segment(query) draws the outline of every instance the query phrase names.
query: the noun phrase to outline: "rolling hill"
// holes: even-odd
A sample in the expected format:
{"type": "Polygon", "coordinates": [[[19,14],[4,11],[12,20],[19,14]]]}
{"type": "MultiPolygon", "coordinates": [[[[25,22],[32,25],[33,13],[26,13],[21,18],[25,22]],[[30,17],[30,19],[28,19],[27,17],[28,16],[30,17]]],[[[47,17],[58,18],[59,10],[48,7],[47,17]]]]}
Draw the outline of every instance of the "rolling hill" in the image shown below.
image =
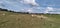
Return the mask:
{"type": "Polygon", "coordinates": [[[60,28],[60,15],[56,14],[37,14],[39,15],[33,14],[23,14],[10,12],[4,11],[0,11],[0,28],[60,28]]]}

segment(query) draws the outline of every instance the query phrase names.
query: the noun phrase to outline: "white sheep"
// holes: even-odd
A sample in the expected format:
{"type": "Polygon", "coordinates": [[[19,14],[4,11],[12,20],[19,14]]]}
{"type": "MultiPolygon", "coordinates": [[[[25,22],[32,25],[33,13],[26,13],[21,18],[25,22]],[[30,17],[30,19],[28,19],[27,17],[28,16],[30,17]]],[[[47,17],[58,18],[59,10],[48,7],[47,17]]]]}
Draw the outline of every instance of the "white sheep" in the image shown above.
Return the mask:
{"type": "Polygon", "coordinates": [[[2,16],[3,14],[3,16],[7,14],[3,13],[2,16]]]}

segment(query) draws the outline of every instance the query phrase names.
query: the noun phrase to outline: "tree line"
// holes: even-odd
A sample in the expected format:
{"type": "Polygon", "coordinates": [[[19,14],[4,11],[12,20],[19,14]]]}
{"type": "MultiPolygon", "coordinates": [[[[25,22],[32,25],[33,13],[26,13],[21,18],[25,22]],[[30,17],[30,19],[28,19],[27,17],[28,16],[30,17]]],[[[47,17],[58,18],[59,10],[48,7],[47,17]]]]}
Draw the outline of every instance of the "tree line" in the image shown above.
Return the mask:
{"type": "Polygon", "coordinates": [[[29,12],[16,12],[11,10],[5,9],[0,8],[0,11],[4,11],[16,13],[27,14],[29,14],[29,12]]]}

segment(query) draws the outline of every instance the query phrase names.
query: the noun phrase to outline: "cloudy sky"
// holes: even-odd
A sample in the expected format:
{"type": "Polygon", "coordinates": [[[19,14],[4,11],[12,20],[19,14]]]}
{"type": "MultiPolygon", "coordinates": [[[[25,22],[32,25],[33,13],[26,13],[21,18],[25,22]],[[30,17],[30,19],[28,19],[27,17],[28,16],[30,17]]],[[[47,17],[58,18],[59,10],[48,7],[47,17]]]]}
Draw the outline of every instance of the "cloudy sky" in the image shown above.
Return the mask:
{"type": "Polygon", "coordinates": [[[0,0],[0,8],[2,8],[14,11],[19,12],[23,12],[36,13],[55,13],[60,14],[60,0],[0,0]]]}

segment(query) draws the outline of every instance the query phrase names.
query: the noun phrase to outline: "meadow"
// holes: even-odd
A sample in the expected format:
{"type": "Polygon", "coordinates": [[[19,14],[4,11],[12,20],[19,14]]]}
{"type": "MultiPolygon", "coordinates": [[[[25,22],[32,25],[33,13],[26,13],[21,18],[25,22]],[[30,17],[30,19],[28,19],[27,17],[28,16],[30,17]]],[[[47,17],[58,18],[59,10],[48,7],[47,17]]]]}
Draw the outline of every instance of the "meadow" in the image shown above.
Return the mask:
{"type": "Polygon", "coordinates": [[[0,28],[60,28],[60,15],[52,14],[44,14],[40,15],[39,13],[39,15],[31,14],[23,14],[10,12],[2,11],[0,11],[0,28]]]}

